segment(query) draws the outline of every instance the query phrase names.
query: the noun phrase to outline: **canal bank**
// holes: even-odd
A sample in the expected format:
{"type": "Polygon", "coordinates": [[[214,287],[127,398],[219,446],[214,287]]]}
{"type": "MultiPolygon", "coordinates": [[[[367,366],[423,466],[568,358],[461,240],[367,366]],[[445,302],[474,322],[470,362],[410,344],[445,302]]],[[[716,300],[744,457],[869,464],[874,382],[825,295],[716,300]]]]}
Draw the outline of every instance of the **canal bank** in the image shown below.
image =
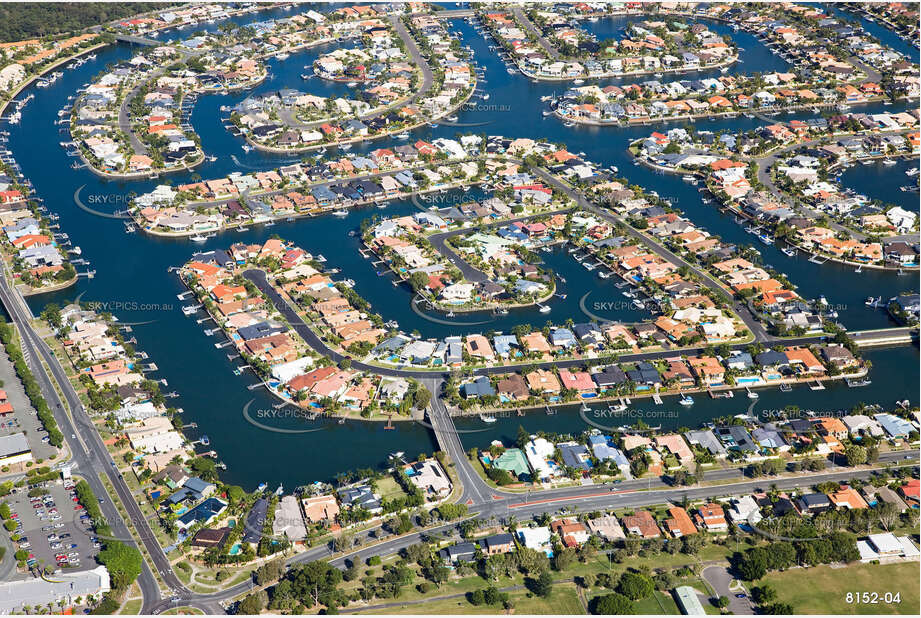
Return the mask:
{"type": "MultiPolygon", "coordinates": [[[[580,298],[591,292],[586,302],[622,299],[619,290],[583,268],[562,250],[542,255],[547,265],[566,279],[547,315],[523,308],[486,325],[442,325],[418,318],[409,308],[410,292],[377,275],[371,262],[359,255],[360,240],[347,235],[379,210],[358,208],[342,218],[323,216],[236,232],[194,246],[187,241],[125,234],[122,220],[95,217],[73,204],[73,194],[81,185],[94,206],[120,210],[127,195],[153,190],[157,181],[125,182],[100,180],[85,170],[71,170],[54,122],[65,98],[111,62],[130,58],[136,48],[119,44],[98,51],[96,60],[68,72],[50,88],[37,90],[19,125],[10,128],[9,145],[26,174],[87,258],[99,267],[94,280],[81,279],[73,288],[27,301],[37,315],[48,301],[64,305],[83,293],[83,299],[112,303],[112,311],[124,322],[151,322],[132,327],[140,347],[156,360],[161,374],[180,395],[175,404],[185,410],[184,420],[197,423],[228,467],[224,479],[252,490],[261,481],[290,486],[333,477],[342,470],[384,465],[390,452],[405,451],[407,458],[436,449],[430,430],[416,423],[404,423],[390,432],[380,423],[318,421],[310,425],[273,408],[276,401],[263,392],[246,388],[254,379],[232,375],[234,366],[194,321],[182,315],[174,298],[185,289],[166,268],[186,262],[194,251],[224,248],[230,241],[259,244],[276,233],[311,252],[327,255],[330,267],[341,268],[384,320],[397,319],[403,329],[434,337],[493,329],[509,331],[514,324],[581,321],[580,298]],[[278,433],[275,428],[290,429],[298,433],[278,433]],[[246,416],[268,427],[255,426],[246,416]]],[[[551,95],[560,85],[532,83],[521,75],[510,75],[476,32],[462,20],[451,20],[451,25],[474,50],[476,62],[486,67],[488,102],[459,110],[456,126],[420,127],[412,138],[429,140],[471,130],[465,123],[486,123],[473,130],[559,142],[605,166],[616,165],[629,180],[668,197],[696,223],[729,241],[750,244],[752,240],[731,218],[702,203],[696,190],[680,180],[632,165],[625,150],[626,142],[648,134],[649,128],[608,129],[566,128],[559,121],[541,116],[540,96],[551,95]]],[[[850,328],[879,328],[891,324],[884,311],[865,308],[864,299],[918,288],[914,278],[867,272],[855,276],[852,268],[814,265],[801,258],[789,258],[772,247],[760,247],[766,262],[787,273],[805,294],[823,294],[838,307],[841,321],[850,328]]],[[[918,348],[910,346],[866,353],[873,362],[870,387],[850,389],[842,384],[817,393],[802,387],[775,399],[763,393],[757,403],[779,407],[796,403],[818,409],[824,399],[833,407],[847,407],[862,401],[886,404],[917,393],[918,348]]],[[[191,117],[206,153],[220,154],[217,161],[205,161],[196,171],[203,178],[219,177],[233,171],[267,170],[293,159],[240,149],[244,141],[229,134],[220,124],[220,105],[235,105],[251,92],[200,96],[191,117]]],[[[458,422],[489,430],[473,434],[475,447],[509,434],[513,440],[519,423],[531,431],[555,426],[573,432],[585,424],[574,411],[501,420],[488,427],[476,418],[458,422]]],[[[315,50],[283,61],[269,60],[272,76],[255,90],[260,93],[287,87],[321,90],[320,83],[300,86],[301,61],[315,50]]],[[[707,418],[745,411],[748,401],[738,397],[731,400],[700,400],[688,410],[680,409],[681,423],[690,426],[707,418]]],[[[709,130],[750,128],[762,122],[743,118],[700,123],[709,130]]],[[[382,211],[390,216],[419,212],[410,201],[400,201],[382,211]]],[[[603,312],[601,316],[637,322],[630,307],[603,312]]],[[[191,182],[195,174],[182,173],[172,176],[173,183],[191,182]]],[[[352,148],[352,152],[368,152],[386,142],[352,148]]]]}

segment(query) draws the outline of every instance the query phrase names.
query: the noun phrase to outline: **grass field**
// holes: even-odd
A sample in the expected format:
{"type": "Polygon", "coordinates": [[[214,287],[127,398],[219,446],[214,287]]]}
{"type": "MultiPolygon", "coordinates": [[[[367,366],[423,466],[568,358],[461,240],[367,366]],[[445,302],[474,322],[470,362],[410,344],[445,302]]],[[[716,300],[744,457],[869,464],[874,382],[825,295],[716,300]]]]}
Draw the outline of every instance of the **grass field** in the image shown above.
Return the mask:
{"type": "Polygon", "coordinates": [[[779,602],[791,603],[796,614],[896,614],[919,615],[919,565],[916,561],[886,565],[860,564],[839,568],[823,566],[806,569],[793,569],[780,573],[769,574],[758,583],[770,583],[777,590],[779,602]],[[846,599],[847,592],[875,592],[881,596],[886,593],[901,593],[900,604],[849,604],[846,599]]]}
{"type": "Polygon", "coordinates": [[[120,609],[118,613],[124,615],[139,615],[142,605],[142,599],[133,599],[125,602],[121,609],[120,609]]]}
{"type": "MultiPolygon", "coordinates": [[[[579,599],[574,584],[557,584],[548,598],[539,598],[523,590],[513,591],[508,594],[514,603],[516,614],[555,615],[580,615],[586,613],[579,599]]],[[[363,612],[359,609],[359,613],[376,614],[425,614],[429,615],[450,614],[472,615],[477,614],[505,614],[501,605],[491,606],[474,606],[464,598],[456,598],[430,601],[426,603],[401,606],[363,612]]]]}
{"type": "Polygon", "coordinates": [[[388,476],[380,479],[376,481],[378,493],[381,495],[382,500],[387,500],[406,495],[405,493],[396,481],[388,476]]]}

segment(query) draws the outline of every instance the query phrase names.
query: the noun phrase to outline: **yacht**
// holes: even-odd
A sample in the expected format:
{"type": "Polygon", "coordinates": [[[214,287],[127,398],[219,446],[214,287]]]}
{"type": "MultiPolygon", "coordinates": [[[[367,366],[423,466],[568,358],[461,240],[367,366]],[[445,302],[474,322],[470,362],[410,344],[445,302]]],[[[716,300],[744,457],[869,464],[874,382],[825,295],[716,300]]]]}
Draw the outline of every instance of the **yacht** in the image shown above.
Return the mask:
{"type": "Polygon", "coordinates": [[[688,406],[693,405],[694,401],[690,396],[683,394],[682,394],[680,399],[679,400],[679,404],[684,406],[688,406]]]}
{"type": "Polygon", "coordinates": [[[283,52],[275,55],[275,57],[279,60],[283,61],[288,59],[290,56],[290,54],[285,52],[283,52]]]}
{"type": "Polygon", "coordinates": [[[243,144],[241,147],[244,152],[250,152],[253,148],[253,147],[247,144],[243,144]]]}
{"type": "Polygon", "coordinates": [[[340,217],[344,217],[348,215],[348,211],[341,209],[337,210],[332,213],[335,216],[340,217]]]}
{"type": "Polygon", "coordinates": [[[897,163],[894,159],[890,159],[888,158],[883,160],[883,165],[888,166],[894,165],[897,163]]]}
{"type": "Polygon", "coordinates": [[[199,243],[204,242],[208,239],[203,235],[199,234],[195,234],[190,237],[190,240],[199,243]]]}
{"type": "Polygon", "coordinates": [[[542,305],[538,304],[539,308],[540,306],[539,312],[542,313],[547,313],[551,311],[551,307],[546,305],[542,305]]]}

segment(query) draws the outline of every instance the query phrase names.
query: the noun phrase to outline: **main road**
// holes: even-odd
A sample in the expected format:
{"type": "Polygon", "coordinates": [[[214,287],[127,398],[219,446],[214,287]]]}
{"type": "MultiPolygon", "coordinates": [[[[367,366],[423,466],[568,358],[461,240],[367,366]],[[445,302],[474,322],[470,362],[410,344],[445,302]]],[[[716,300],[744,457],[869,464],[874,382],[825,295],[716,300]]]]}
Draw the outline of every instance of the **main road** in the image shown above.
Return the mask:
{"type": "MultiPolygon", "coordinates": [[[[165,585],[180,593],[187,590],[173,572],[170,564],[133,494],[120,473],[56,355],[32,327],[32,314],[19,293],[11,289],[5,276],[0,276],[0,299],[20,335],[22,351],[60,428],[71,451],[71,462],[79,475],[85,480],[99,499],[109,495],[99,475],[104,475],[115,492],[147,553],[165,585]],[[46,367],[63,395],[63,399],[46,371],[46,367]]],[[[131,533],[112,500],[105,500],[99,504],[106,524],[111,528],[113,538],[131,545],[136,545],[131,533]]],[[[160,587],[146,560],[137,582],[144,598],[143,614],[161,599],[160,587]]]]}
{"type": "MultiPolygon", "coordinates": [[[[391,112],[395,107],[417,103],[432,89],[434,82],[434,74],[426,59],[419,49],[415,40],[402,22],[398,15],[389,15],[388,18],[392,26],[404,44],[412,60],[420,69],[422,73],[422,83],[419,89],[405,100],[378,109],[364,115],[357,116],[359,120],[366,121],[391,112]]],[[[293,108],[287,108],[279,112],[279,116],[287,128],[310,129],[318,127],[328,121],[329,119],[303,123],[297,119],[293,108]]]]}
{"type": "MultiPolygon", "coordinates": [[[[580,512],[616,508],[639,508],[668,503],[679,504],[686,500],[699,500],[727,496],[738,496],[772,487],[781,490],[790,490],[829,481],[846,483],[854,479],[866,480],[885,468],[880,466],[870,469],[841,469],[822,473],[755,480],[748,480],[716,486],[707,485],[676,488],[660,487],[653,489],[636,488],[628,489],[626,483],[614,486],[594,487],[594,493],[582,496],[556,496],[548,499],[544,493],[532,500],[529,496],[518,494],[469,505],[469,515],[483,519],[494,518],[507,521],[511,515],[520,521],[540,514],[557,512],[565,508],[570,512],[574,509],[580,512]]],[[[360,563],[372,556],[388,556],[432,536],[457,535],[458,523],[451,523],[374,543],[370,546],[334,555],[329,545],[315,547],[286,559],[286,566],[290,567],[314,560],[329,560],[334,566],[344,567],[346,562],[360,563]]],[[[181,595],[177,602],[162,601],[150,608],[150,613],[159,613],[178,605],[201,607],[213,606],[244,594],[253,589],[253,582],[245,582],[217,593],[181,595]]],[[[373,540],[366,532],[362,538],[373,540]]]]}

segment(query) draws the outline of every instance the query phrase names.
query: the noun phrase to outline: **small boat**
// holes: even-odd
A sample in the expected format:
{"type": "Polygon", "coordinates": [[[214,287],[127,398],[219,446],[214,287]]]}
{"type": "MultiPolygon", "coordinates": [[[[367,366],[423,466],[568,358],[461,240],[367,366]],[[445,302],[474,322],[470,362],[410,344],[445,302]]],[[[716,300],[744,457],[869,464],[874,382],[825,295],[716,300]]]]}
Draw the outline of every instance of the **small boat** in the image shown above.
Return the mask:
{"type": "Polygon", "coordinates": [[[446,315],[447,318],[453,318],[455,317],[455,313],[453,311],[449,311],[446,315]]]}
{"type": "Polygon", "coordinates": [[[781,248],[782,253],[790,257],[792,257],[796,256],[797,252],[795,248],[786,247],[782,247],[784,248],[781,248]]]}
{"type": "Polygon", "coordinates": [[[397,135],[396,134],[396,138],[402,140],[406,140],[410,137],[408,133],[401,133],[397,135]]]}
{"type": "Polygon", "coordinates": [[[247,144],[243,144],[241,147],[244,152],[250,152],[253,148],[253,147],[247,144]]]}
{"type": "Polygon", "coordinates": [[[551,311],[551,307],[546,305],[542,305],[538,304],[540,314],[541,313],[547,313],[551,311]]]}
{"type": "Polygon", "coordinates": [[[887,158],[882,161],[883,165],[888,166],[894,165],[898,162],[897,161],[887,158]]]}
{"type": "Polygon", "coordinates": [[[194,242],[201,243],[199,242],[204,242],[208,239],[204,236],[199,234],[195,234],[190,237],[190,240],[194,242]]]}
{"type": "Polygon", "coordinates": [[[493,416],[489,416],[481,414],[480,418],[484,423],[491,424],[496,422],[496,418],[493,416]]]}
{"type": "Polygon", "coordinates": [[[288,59],[291,55],[285,52],[281,52],[283,53],[275,54],[277,55],[275,57],[279,60],[283,61],[288,59]]]}
{"type": "Polygon", "coordinates": [[[746,386],[747,397],[750,399],[758,399],[759,397],[758,393],[752,391],[747,387],[746,386]]]}
{"type": "Polygon", "coordinates": [[[337,217],[344,217],[348,215],[348,211],[340,209],[332,212],[333,215],[337,217]]]}

